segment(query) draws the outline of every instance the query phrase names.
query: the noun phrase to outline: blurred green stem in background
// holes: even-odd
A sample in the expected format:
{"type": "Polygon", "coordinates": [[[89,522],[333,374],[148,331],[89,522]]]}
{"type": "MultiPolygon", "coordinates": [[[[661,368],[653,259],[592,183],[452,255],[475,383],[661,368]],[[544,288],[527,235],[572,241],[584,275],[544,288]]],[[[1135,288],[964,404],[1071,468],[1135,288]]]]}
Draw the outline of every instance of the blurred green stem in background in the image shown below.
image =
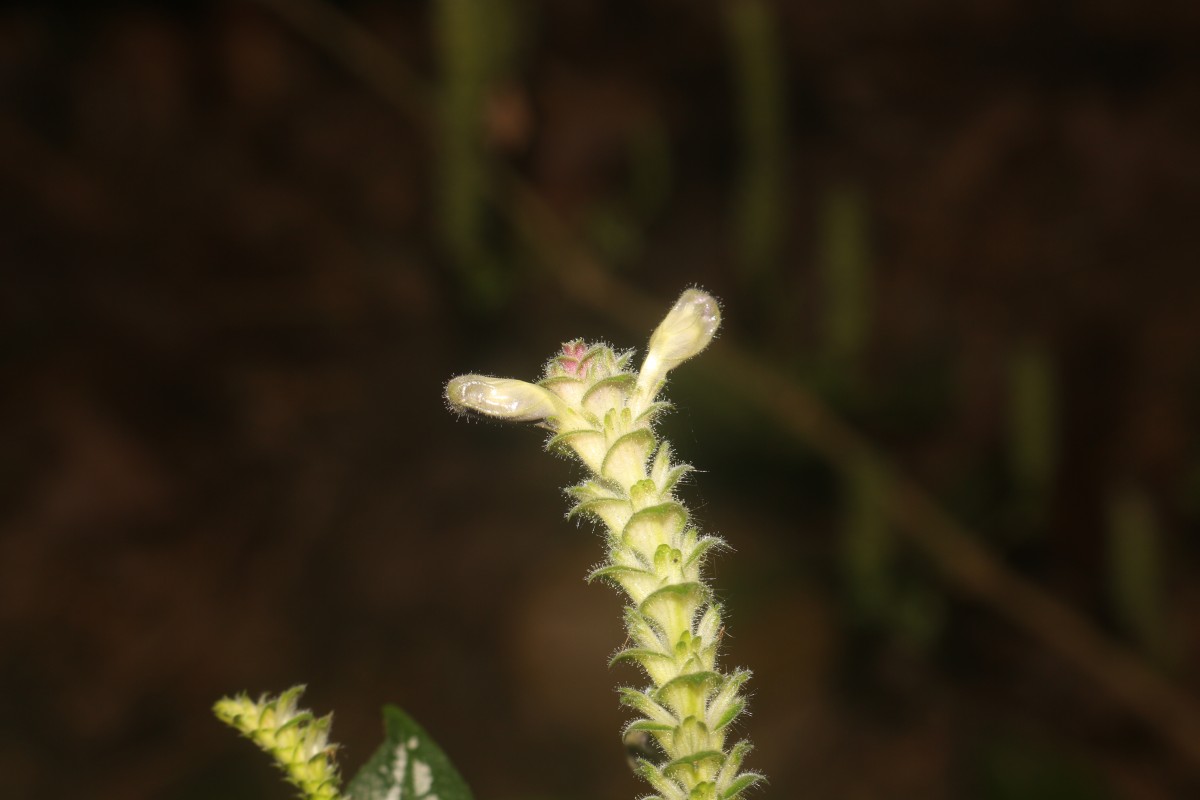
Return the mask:
{"type": "Polygon", "coordinates": [[[774,10],[766,0],[727,0],[726,13],[737,106],[737,121],[740,145],[740,159],[733,214],[735,222],[736,258],[743,280],[765,290],[774,287],[786,212],[785,181],[787,171],[784,64],[778,35],[779,27],[774,10]]]}
{"type": "Polygon", "coordinates": [[[1053,487],[1058,455],[1058,388],[1055,363],[1045,344],[1033,339],[1027,339],[1018,343],[1009,354],[1008,369],[1007,423],[1009,440],[1008,455],[1015,496],[1014,503],[1018,537],[1026,539],[1039,534],[1045,522],[1046,504],[1053,487]]]}
{"type": "Polygon", "coordinates": [[[624,145],[627,170],[623,182],[614,193],[604,196],[588,209],[585,232],[588,242],[616,268],[626,268],[640,258],[645,249],[647,227],[660,215],[670,195],[672,176],[671,143],[663,122],[657,114],[649,115],[629,132],[624,145]]]}
{"type": "Polygon", "coordinates": [[[867,216],[863,194],[851,185],[845,184],[830,189],[825,195],[820,217],[818,262],[822,280],[822,339],[827,365],[834,374],[841,374],[844,379],[856,375],[870,335],[871,297],[871,262],[867,216]]]}
{"type": "Polygon", "coordinates": [[[1164,599],[1165,577],[1162,549],[1162,533],[1150,498],[1139,488],[1127,485],[1118,489],[1109,497],[1107,557],[1110,600],[1115,617],[1123,632],[1140,647],[1147,657],[1160,666],[1168,666],[1171,660],[1171,646],[1164,599]]]}
{"type": "Polygon", "coordinates": [[[974,745],[978,785],[974,787],[971,796],[984,800],[1113,800],[1113,793],[1106,787],[1104,773],[1071,751],[1062,749],[1028,731],[1000,730],[986,735],[974,745]]]}
{"type": "Polygon", "coordinates": [[[671,144],[665,124],[658,114],[654,114],[632,132],[628,146],[630,165],[628,179],[629,202],[633,215],[641,222],[648,223],[662,213],[669,199],[672,186],[672,159],[671,144]]]}
{"type": "Polygon", "coordinates": [[[895,545],[882,503],[884,481],[875,462],[864,460],[853,470],[844,475],[844,497],[843,502],[844,526],[841,538],[841,563],[845,587],[852,611],[862,622],[877,623],[886,617],[893,588],[891,576],[895,545]]]}
{"type": "Polygon", "coordinates": [[[506,288],[503,269],[487,239],[491,169],[485,146],[485,116],[489,92],[504,74],[507,62],[512,59],[517,25],[509,0],[438,0],[433,4],[435,36],[440,57],[441,83],[438,98],[436,210],[440,240],[471,299],[484,306],[498,305],[506,288]]]}
{"type": "Polygon", "coordinates": [[[898,557],[897,541],[884,504],[889,479],[880,463],[872,459],[860,459],[853,468],[844,473],[843,524],[840,540],[840,568],[850,612],[855,622],[874,631],[881,631],[915,649],[923,650],[936,643],[944,628],[945,602],[941,592],[921,575],[904,569],[904,564],[898,557]]]}

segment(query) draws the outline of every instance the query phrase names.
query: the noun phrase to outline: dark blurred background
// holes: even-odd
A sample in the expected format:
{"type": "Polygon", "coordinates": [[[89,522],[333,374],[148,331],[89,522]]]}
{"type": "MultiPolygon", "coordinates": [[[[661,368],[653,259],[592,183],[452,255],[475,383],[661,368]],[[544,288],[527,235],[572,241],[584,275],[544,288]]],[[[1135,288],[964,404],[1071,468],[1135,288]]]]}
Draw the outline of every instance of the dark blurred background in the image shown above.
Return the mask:
{"type": "Polygon", "coordinates": [[[0,769],[6,798],[288,798],[265,758],[210,716],[219,695],[310,684],[305,704],[335,717],[350,774],[380,740],[379,704],[402,704],[443,744],[483,800],[608,800],[642,793],[625,764],[615,686],[640,677],[604,664],[623,639],[616,593],[581,579],[602,554],[596,532],[565,521],[561,487],[582,477],[577,466],[543,454],[540,431],[461,422],[443,408],[442,384],[457,372],[478,371],[533,379],[560,343],[577,335],[637,348],[681,288],[700,283],[725,303],[724,340],[672,380],[665,432],[699,472],[684,491],[702,525],[735,545],[712,566],[729,614],[726,663],[754,669],[751,766],[770,775],[763,798],[1194,798],[1200,788],[1194,703],[1200,640],[1200,278],[1196,226],[1200,168],[1200,6],[1193,2],[641,2],[230,0],[211,3],[17,3],[0,10],[0,769]],[[973,561],[935,555],[887,500],[895,479],[918,486],[1001,575],[1070,610],[1115,661],[1056,651],[1045,616],[973,587],[973,561]],[[748,385],[722,366],[752,364],[863,436],[869,458],[835,458],[844,443],[790,430],[771,383],[748,385]],[[1166,702],[1130,703],[1123,687],[1161,680],[1166,702]]]}

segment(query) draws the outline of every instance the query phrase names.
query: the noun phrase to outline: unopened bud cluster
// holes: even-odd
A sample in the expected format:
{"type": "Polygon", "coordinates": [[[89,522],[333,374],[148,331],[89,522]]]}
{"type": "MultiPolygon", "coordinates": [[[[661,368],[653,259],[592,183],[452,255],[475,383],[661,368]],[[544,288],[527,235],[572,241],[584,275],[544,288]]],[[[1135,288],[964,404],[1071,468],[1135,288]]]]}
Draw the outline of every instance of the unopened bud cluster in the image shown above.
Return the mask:
{"type": "Polygon", "coordinates": [[[547,448],[577,457],[593,475],[568,491],[576,502],[569,516],[585,515],[606,528],[607,560],[589,576],[608,581],[623,590],[631,601],[624,614],[630,646],[617,654],[612,661],[631,660],[641,665],[651,684],[643,689],[623,688],[621,701],[639,714],[625,733],[646,732],[656,740],[665,756],[658,763],[639,759],[638,772],[651,784],[659,800],[735,800],[762,776],[739,770],[750,745],[745,740],[727,747],[728,727],[746,707],[740,688],[749,677],[748,671],[723,672],[716,663],[723,627],[719,607],[702,572],[707,554],[724,543],[717,537],[699,533],[673,491],[690,466],[673,462],[670,446],[656,436],[652,422],[669,405],[657,400],[668,371],[707,348],[720,323],[720,311],[714,298],[696,289],[685,291],[654,333],[640,371],[631,371],[632,352],[617,353],[607,345],[571,341],[548,363],[538,384],[473,375],[456,378],[446,388],[452,408],[515,421],[538,421],[553,433],[547,448]]]}
{"type": "Polygon", "coordinates": [[[333,759],[336,747],[327,741],[332,720],[331,714],[317,718],[310,712],[296,707],[304,686],[296,686],[277,697],[262,696],[256,702],[245,695],[219,700],[213,708],[218,718],[236,729],[273,757],[288,781],[299,789],[306,800],[343,800],[337,766],[333,759]]]}

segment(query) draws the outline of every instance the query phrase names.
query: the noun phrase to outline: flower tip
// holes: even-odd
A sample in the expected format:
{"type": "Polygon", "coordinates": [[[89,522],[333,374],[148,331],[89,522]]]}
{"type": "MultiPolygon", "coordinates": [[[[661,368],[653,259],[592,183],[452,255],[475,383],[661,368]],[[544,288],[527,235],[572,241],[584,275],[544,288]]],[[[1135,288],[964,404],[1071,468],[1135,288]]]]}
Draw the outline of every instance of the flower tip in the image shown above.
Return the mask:
{"type": "Polygon", "coordinates": [[[682,293],[671,311],[689,315],[696,323],[703,332],[706,344],[713,338],[720,325],[721,317],[719,303],[712,295],[700,289],[692,288],[682,293]]]}
{"type": "Polygon", "coordinates": [[[499,419],[524,422],[542,420],[558,414],[558,402],[554,395],[547,390],[524,381],[477,375],[464,375],[452,379],[446,386],[446,398],[452,409],[461,412],[473,412],[499,419]]]}
{"type": "Polygon", "coordinates": [[[699,289],[693,288],[684,291],[655,331],[650,340],[649,352],[656,355],[668,370],[703,351],[713,339],[721,321],[719,304],[713,296],[699,289]]]}

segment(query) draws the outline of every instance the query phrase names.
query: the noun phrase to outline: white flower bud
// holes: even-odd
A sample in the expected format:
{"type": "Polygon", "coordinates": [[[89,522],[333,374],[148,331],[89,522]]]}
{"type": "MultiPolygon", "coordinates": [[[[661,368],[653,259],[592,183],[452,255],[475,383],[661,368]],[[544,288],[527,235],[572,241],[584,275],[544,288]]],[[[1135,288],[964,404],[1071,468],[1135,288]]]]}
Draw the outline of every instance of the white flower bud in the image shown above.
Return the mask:
{"type": "Polygon", "coordinates": [[[561,401],[550,391],[525,381],[477,375],[464,375],[452,379],[446,386],[446,397],[453,409],[460,411],[470,411],[499,419],[524,422],[538,421],[561,414],[564,409],[561,401]]]}
{"type": "Polygon", "coordinates": [[[637,381],[637,388],[647,403],[656,394],[667,372],[704,350],[712,340],[720,324],[721,316],[717,301],[708,293],[698,289],[688,289],[683,293],[651,336],[647,354],[637,381]]]}

